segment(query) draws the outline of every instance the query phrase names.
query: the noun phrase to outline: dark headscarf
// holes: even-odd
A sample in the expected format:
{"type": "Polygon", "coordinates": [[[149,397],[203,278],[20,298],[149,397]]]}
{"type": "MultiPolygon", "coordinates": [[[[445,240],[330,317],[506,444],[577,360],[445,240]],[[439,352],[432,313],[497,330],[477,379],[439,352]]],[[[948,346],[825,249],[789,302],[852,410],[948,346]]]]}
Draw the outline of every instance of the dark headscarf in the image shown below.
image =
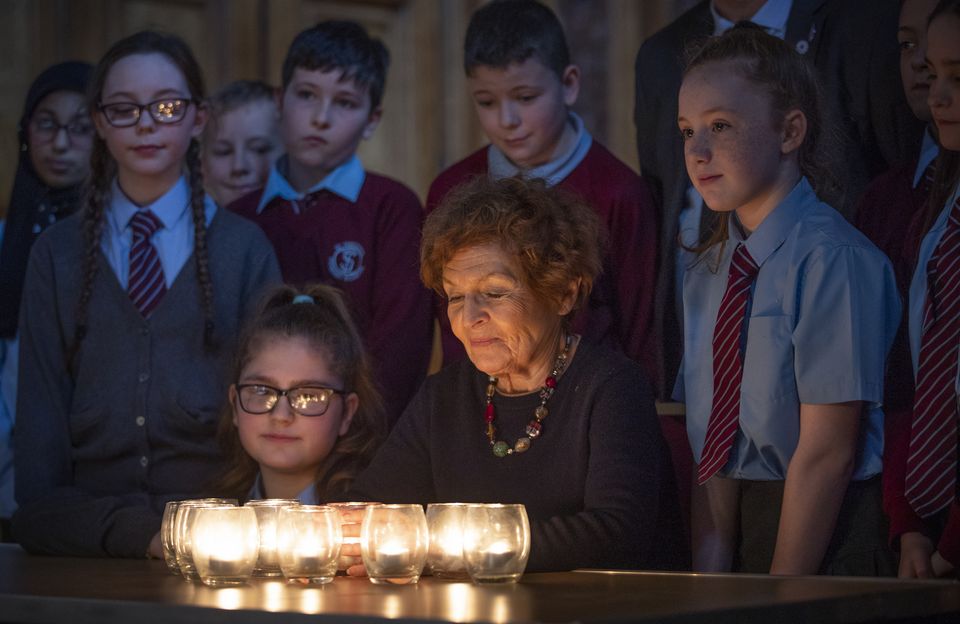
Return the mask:
{"type": "Polygon", "coordinates": [[[34,171],[28,151],[27,128],[35,108],[44,97],[56,91],[74,91],[85,95],[88,82],[93,69],[90,64],[82,62],[65,62],[51,66],[38,76],[28,91],[18,129],[20,149],[19,161],[9,204],[0,255],[0,338],[10,338],[16,335],[19,311],[29,251],[40,232],[53,223],[75,211],[80,202],[80,185],[58,189],[51,188],[44,184],[34,171]]]}

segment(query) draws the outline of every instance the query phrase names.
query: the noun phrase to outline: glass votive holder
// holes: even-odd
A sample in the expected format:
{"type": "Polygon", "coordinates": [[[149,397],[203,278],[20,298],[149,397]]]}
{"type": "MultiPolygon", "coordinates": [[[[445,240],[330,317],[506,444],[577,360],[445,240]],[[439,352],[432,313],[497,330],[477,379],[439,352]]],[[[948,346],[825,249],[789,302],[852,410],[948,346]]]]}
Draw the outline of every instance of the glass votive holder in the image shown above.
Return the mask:
{"type": "Polygon", "coordinates": [[[256,515],[258,525],[260,549],[253,576],[264,577],[274,577],[282,575],[277,552],[277,520],[280,509],[287,507],[300,505],[297,499],[262,499],[248,501],[245,506],[252,508],[256,515]]]}
{"type": "Polygon", "coordinates": [[[176,561],[181,575],[188,580],[197,580],[198,578],[192,557],[192,537],[191,533],[192,523],[195,518],[194,512],[197,508],[208,506],[237,505],[237,499],[215,498],[180,500],[173,517],[172,540],[176,561]]]}
{"type": "Polygon", "coordinates": [[[361,529],[361,556],[371,582],[378,584],[410,584],[418,582],[425,563],[428,543],[428,533],[423,507],[417,504],[386,504],[367,507],[361,529]]]}
{"type": "Polygon", "coordinates": [[[169,501],[165,504],[163,513],[160,532],[163,557],[168,569],[172,574],[179,575],[181,574],[176,555],[174,536],[174,524],[176,513],[181,501],[169,501]]]}
{"type": "Polygon", "coordinates": [[[302,505],[281,508],[278,515],[277,528],[277,548],[279,565],[285,578],[290,581],[321,584],[331,582],[336,575],[342,537],[340,516],[336,509],[327,506],[302,505]]]}
{"type": "Polygon", "coordinates": [[[427,506],[426,516],[429,538],[427,565],[434,577],[460,580],[468,578],[463,559],[463,523],[467,505],[460,503],[434,503],[427,506]]]}
{"type": "Polygon", "coordinates": [[[466,570],[475,583],[516,583],[523,574],[530,552],[530,527],[525,508],[522,504],[470,504],[465,511],[463,552],[466,570]]]}
{"type": "Polygon", "coordinates": [[[250,507],[223,506],[207,506],[195,508],[192,530],[192,554],[197,573],[202,583],[209,586],[224,586],[244,584],[249,580],[257,560],[259,542],[256,513],[250,507]]]}

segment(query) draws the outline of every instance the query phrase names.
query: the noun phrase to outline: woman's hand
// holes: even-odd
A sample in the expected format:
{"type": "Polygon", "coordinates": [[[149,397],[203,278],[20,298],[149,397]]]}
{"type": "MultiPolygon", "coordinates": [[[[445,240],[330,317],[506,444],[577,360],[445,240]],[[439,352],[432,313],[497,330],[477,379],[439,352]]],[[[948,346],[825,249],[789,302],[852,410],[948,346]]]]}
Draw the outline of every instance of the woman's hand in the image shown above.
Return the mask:
{"type": "Polygon", "coordinates": [[[939,551],[935,551],[930,558],[933,575],[938,578],[954,574],[955,567],[942,556],[939,551]]]}
{"type": "Polygon", "coordinates": [[[932,563],[932,557],[934,553],[934,547],[932,541],[920,532],[906,532],[900,538],[900,560],[898,578],[931,578],[935,573],[932,563]]]}
{"type": "Polygon", "coordinates": [[[366,576],[366,569],[362,562],[359,540],[363,514],[364,510],[341,510],[341,526],[344,542],[341,548],[338,569],[344,570],[348,576],[366,576]]]}
{"type": "Polygon", "coordinates": [[[151,540],[147,550],[147,556],[151,558],[164,559],[164,556],[160,532],[157,532],[151,540]]]}

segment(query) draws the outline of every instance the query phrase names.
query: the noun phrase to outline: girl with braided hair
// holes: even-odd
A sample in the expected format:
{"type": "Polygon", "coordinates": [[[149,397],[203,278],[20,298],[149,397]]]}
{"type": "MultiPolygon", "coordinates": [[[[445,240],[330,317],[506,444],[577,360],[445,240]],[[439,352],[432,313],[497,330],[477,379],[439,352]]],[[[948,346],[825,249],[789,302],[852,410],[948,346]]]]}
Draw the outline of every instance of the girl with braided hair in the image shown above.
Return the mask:
{"type": "Polygon", "coordinates": [[[28,265],[20,324],[21,350],[15,460],[17,512],[13,519],[13,535],[30,551],[54,554],[127,557],[160,554],[158,532],[165,501],[197,495],[199,484],[219,469],[221,458],[213,435],[241,322],[265,287],[279,280],[279,268],[269,243],[257,227],[221,209],[204,194],[197,141],[206,120],[202,74],[188,46],[176,37],[145,30],[113,44],[93,72],[88,100],[97,132],[91,159],[91,181],[80,213],[48,229],[35,243],[28,265]]]}

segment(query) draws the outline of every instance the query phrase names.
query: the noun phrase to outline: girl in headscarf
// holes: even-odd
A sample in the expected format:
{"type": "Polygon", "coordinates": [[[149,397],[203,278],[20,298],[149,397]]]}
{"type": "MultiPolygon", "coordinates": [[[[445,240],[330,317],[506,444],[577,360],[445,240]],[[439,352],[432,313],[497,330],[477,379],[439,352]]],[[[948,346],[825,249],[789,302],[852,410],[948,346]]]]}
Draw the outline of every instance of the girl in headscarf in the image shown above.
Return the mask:
{"type": "Polygon", "coordinates": [[[20,154],[5,224],[0,222],[0,306],[0,541],[9,537],[8,520],[14,510],[11,436],[13,427],[17,370],[17,334],[18,316],[28,255],[33,242],[45,228],[73,212],[78,207],[81,186],[88,174],[94,130],[85,102],[85,93],[92,66],[82,62],[64,62],[49,67],[36,78],[28,91],[18,129],[20,154]]]}

